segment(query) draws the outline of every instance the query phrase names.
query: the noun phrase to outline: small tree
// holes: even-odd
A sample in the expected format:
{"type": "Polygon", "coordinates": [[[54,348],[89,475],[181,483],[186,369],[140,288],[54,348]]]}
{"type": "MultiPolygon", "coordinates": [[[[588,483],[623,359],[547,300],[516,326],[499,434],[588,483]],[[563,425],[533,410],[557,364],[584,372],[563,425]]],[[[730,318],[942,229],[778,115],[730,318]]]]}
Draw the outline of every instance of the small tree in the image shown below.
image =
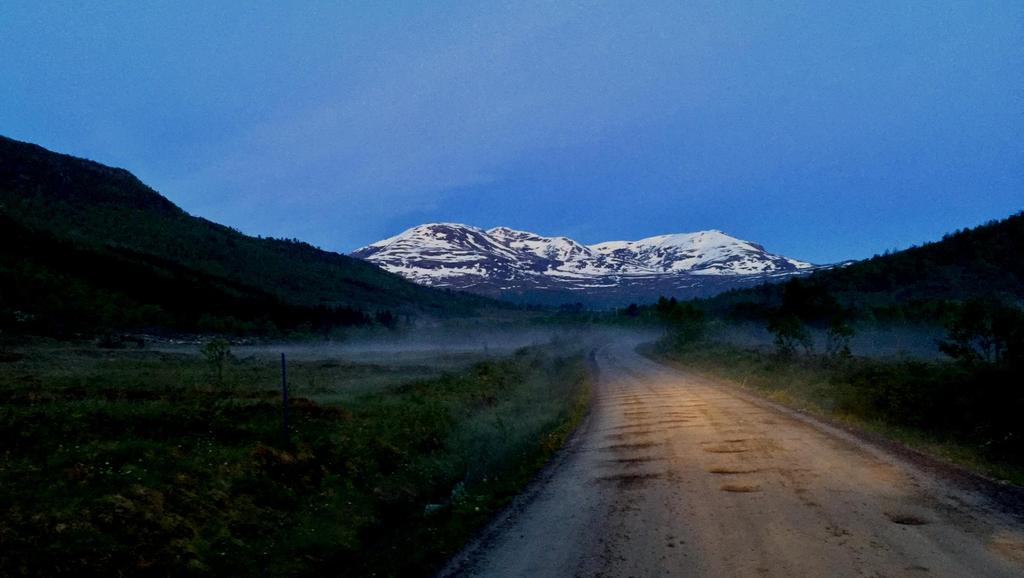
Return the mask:
{"type": "Polygon", "coordinates": [[[397,324],[397,319],[393,313],[389,310],[384,310],[376,312],[375,316],[375,321],[379,324],[389,329],[394,329],[397,324]]]}
{"type": "Polygon", "coordinates": [[[216,372],[218,382],[223,382],[223,370],[225,365],[232,355],[229,341],[219,337],[210,340],[201,346],[200,351],[206,361],[213,367],[216,372]]]}
{"type": "Polygon", "coordinates": [[[677,305],[678,301],[675,297],[669,298],[660,295],[655,308],[659,316],[667,317],[677,305]]]}
{"type": "Polygon", "coordinates": [[[813,342],[811,337],[803,323],[795,315],[782,315],[770,320],[767,329],[774,335],[773,339],[778,357],[782,359],[791,359],[796,353],[798,345],[808,352],[813,350],[813,342]]]}
{"type": "Polygon", "coordinates": [[[854,329],[840,316],[836,316],[832,320],[826,332],[826,343],[825,347],[827,356],[834,359],[839,358],[847,358],[851,356],[850,344],[851,340],[855,333],[854,329]]]}
{"type": "Polygon", "coordinates": [[[689,343],[699,341],[703,338],[707,328],[707,321],[704,312],[691,303],[680,303],[673,306],[667,317],[671,331],[675,334],[676,342],[689,343]]]}
{"type": "Polygon", "coordinates": [[[940,351],[960,362],[969,365],[980,363],[998,364],[1007,361],[1019,360],[1024,352],[1024,314],[1017,308],[996,303],[988,303],[978,300],[972,300],[963,305],[946,325],[947,333],[946,339],[938,343],[940,351]]]}
{"type": "Polygon", "coordinates": [[[664,324],[666,334],[676,346],[699,341],[704,337],[707,327],[706,313],[691,302],[679,302],[674,298],[669,299],[661,296],[654,309],[659,320],[664,324]]]}

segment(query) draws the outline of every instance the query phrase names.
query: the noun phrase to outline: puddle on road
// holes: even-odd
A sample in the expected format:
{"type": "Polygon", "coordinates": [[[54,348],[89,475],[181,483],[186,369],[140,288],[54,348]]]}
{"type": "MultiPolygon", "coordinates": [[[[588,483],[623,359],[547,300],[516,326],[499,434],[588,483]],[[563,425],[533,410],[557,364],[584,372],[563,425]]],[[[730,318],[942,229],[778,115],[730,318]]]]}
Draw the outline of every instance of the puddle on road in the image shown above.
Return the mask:
{"type": "Polygon", "coordinates": [[[605,439],[612,441],[622,441],[644,437],[648,437],[657,431],[650,429],[642,429],[644,430],[630,431],[620,433],[606,434],[605,439]]]}
{"type": "Polygon", "coordinates": [[[638,442],[636,443],[630,443],[614,444],[600,448],[602,450],[633,450],[651,448],[662,444],[651,442],[638,442]]]}
{"type": "Polygon", "coordinates": [[[606,483],[614,483],[620,488],[630,488],[640,486],[665,477],[665,473],[624,473],[598,477],[596,481],[606,483]]]}
{"type": "Polygon", "coordinates": [[[895,524],[911,526],[919,526],[928,524],[929,521],[917,515],[907,513],[889,512],[884,513],[888,519],[895,524]]]}
{"type": "Polygon", "coordinates": [[[735,474],[745,474],[756,473],[762,471],[760,468],[749,468],[739,467],[722,466],[718,467],[712,467],[708,469],[708,473],[724,475],[735,474]]]}
{"type": "Polygon", "coordinates": [[[743,453],[751,451],[751,450],[747,448],[743,448],[724,446],[712,446],[702,448],[704,452],[713,453],[743,453]]]}
{"type": "Polygon", "coordinates": [[[762,491],[760,485],[756,484],[749,484],[727,483],[721,485],[720,488],[723,491],[733,493],[753,493],[762,491]]]}

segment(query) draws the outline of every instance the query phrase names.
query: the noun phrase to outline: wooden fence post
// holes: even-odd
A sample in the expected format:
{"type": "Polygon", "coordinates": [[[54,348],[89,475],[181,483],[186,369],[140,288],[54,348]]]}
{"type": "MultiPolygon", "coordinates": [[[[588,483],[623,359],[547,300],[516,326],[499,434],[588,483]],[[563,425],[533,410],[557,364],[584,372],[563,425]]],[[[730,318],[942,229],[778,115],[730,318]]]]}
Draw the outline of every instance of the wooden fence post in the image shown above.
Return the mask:
{"type": "Polygon", "coordinates": [[[282,352],[280,359],[281,380],[282,398],[282,430],[284,443],[286,447],[289,445],[288,417],[288,409],[289,409],[286,361],[285,353],[282,352]]]}

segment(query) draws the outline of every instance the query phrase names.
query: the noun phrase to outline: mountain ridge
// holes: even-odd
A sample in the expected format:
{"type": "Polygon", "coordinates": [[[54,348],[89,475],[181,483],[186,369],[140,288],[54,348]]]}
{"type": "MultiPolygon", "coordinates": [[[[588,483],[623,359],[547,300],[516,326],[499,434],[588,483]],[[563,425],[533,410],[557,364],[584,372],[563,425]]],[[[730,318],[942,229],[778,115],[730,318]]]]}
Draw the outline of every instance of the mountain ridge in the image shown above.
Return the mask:
{"type": "Polygon", "coordinates": [[[608,304],[655,299],[664,294],[680,297],[702,296],[745,285],[751,281],[806,273],[823,267],[767,252],[761,245],[730,236],[717,229],[687,233],[659,235],[633,241],[608,241],[586,245],[564,236],[547,236],[503,226],[487,229],[459,223],[444,222],[423,224],[352,251],[351,256],[364,259],[421,284],[464,290],[517,301],[549,304],[563,300],[586,302],[590,304],[608,304]]]}

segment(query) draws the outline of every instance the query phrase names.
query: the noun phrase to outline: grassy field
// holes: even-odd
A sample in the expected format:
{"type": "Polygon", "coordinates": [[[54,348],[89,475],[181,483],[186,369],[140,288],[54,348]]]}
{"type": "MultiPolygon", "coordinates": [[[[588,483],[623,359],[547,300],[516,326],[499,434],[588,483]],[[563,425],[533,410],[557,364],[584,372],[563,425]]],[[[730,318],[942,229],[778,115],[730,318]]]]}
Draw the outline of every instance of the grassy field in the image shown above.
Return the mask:
{"type": "Polygon", "coordinates": [[[818,355],[801,355],[791,359],[782,359],[768,351],[721,343],[704,341],[681,346],[662,342],[645,352],[657,359],[724,378],[777,402],[858,428],[878,433],[924,452],[961,465],[988,476],[1024,485],[1023,425],[1019,419],[1024,406],[1024,392],[1011,373],[993,368],[965,368],[951,362],[933,360],[849,358],[831,359],[818,355]]]}
{"type": "Polygon", "coordinates": [[[352,359],[326,349],[289,353],[290,423],[287,443],[282,432],[277,357],[269,350],[243,350],[225,367],[223,378],[191,348],[107,351],[94,348],[38,347],[7,352],[0,373],[0,576],[105,575],[162,576],[301,575],[422,576],[457,550],[474,531],[509,500],[560,445],[585,410],[589,388],[584,351],[553,345],[521,349],[510,355],[490,356],[470,352],[405,356],[395,351],[352,359]]]}

